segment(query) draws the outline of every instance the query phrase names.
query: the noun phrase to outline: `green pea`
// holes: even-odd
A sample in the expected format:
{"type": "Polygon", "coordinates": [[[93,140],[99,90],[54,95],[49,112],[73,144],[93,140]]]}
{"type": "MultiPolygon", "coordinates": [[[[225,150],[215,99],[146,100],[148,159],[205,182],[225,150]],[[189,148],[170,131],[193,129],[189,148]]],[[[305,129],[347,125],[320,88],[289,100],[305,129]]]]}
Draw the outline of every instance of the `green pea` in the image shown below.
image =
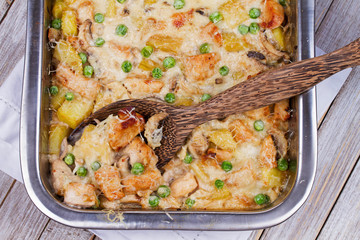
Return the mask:
{"type": "Polygon", "coordinates": [[[150,206],[153,207],[154,207],[158,206],[160,201],[159,197],[155,196],[151,196],[149,197],[149,201],[148,201],[150,206]]]}
{"type": "Polygon", "coordinates": [[[144,165],[140,163],[139,164],[138,162],[134,164],[131,170],[131,173],[135,175],[141,175],[144,171],[144,165]]]}
{"type": "Polygon", "coordinates": [[[105,18],[103,14],[99,13],[96,13],[94,17],[95,22],[99,23],[103,23],[105,18]]]}
{"type": "Polygon", "coordinates": [[[118,0],[116,1],[122,4],[127,0],[118,0]]]}
{"type": "Polygon", "coordinates": [[[209,18],[211,22],[216,23],[221,22],[219,21],[223,20],[223,17],[221,13],[217,11],[218,12],[215,12],[211,14],[210,14],[209,18]]]}
{"type": "Polygon", "coordinates": [[[265,194],[257,194],[254,198],[255,203],[259,205],[265,204],[269,202],[270,200],[269,196],[265,194]]]}
{"type": "Polygon", "coordinates": [[[132,63],[129,61],[124,61],[122,64],[121,69],[122,67],[122,69],[125,73],[129,73],[132,69],[132,63]]]}
{"type": "Polygon", "coordinates": [[[67,92],[65,95],[65,99],[68,101],[72,101],[74,98],[74,93],[70,92],[67,92]]]}
{"type": "Polygon", "coordinates": [[[105,41],[103,38],[100,37],[96,39],[95,42],[95,46],[100,47],[103,45],[104,45],[105,41]]]}
{"type": "Polygon", "coordinates": [[[249,32],[252,34],[256,34],[260,29],[260,28],[259,24],[258,24],[254,22],[250,24],[249,28],[249,32]]]}
{"type": "Polygon", "coordinates": [[[58,94],[59,90],[57,86],[52,86],[52,88],[51,86],[49,90],[51,95],[53,95],[53,96],[58,94]]]}
{"type": "Polygon", "coordinates": [[[152,77],[158,79],[160,79],[162,77],[163,73],[161,69],[159,68],[154,68],[152,71],[152,77]]]}
{"type": "Polygon", "coordinates": [[[186,204],[188,208],[192,208],[195,203],[195,200],[188,198],[187,198],[185,202],[185,204],[186,204]]]}
{"type": "Polygon", "coordinates": [[[185,0],[174,0],[173,7],[178,10],[181,9],[185,6],[185,0]]]}
{"type": "Polygon", "coordinates": [[[229,68],[226,66],[222,66],[219,70],[220,75],[224,76],[228,75],[229,71],[229,68]]]}
{"type": "Polygon", "coordinates": [[[87,169],[84,167],[79,167],[76,173],[77,173],[78,176],[85,177],[87,174],[87,169]]]}
{"type": "Polygon", "coordinates": [[[96,201],[94,205],[94,206],[91,207],[94,209],[98,209],[100,205],[100,201],[98,197],[96,197],[96,201]]]}
{"type": "Polygon", "coordinates": [[[186,155],[183,161],[187,164],[191,164],[193,160],[193,158],[191,154],[190,153],[186,153],[186,155]]]}
{"type": "Polygon", "coordinates": [[[163,64],[164,68],[168,69],[174,67],[176,65],[176,61],[173,57],[169,56],[170,57],[166,57],[163,61],[163,64]]]}
{"type": "Polygon", "coordinates": [[[277,163],[277,168],[281,171],[286,171],[288,168],[288,161],[284,158],[280,158],[277,163]]]}
{"type": "Polygon", "coordinates": [[[164,100],[168,103],[174,103],[176,98],[174,93],[167,93],[165,96],[164,100]]]}
{"type": "Polygon", "coordinates": [[[211,46],[207,43],[205,43],[201,45],[199,49],[201,54],[209,53],[211,50],[211,46]]]}
{"type": "Polygon", "coordinates": [[[84,53],[79,53],[79,56],[82,62],[82,64],[85,64],[87,61],[87,55],[84,53]]]}
{"type": "Polygon", "coordinates": [[[238,30],[240,34],[244,35],[248,33],[249,31],[249,26],[247,26],[243,24],[242,24],[238,26],[238,30]]]}
{"type": "Polygon", "coordinates": [[[145,46],[141,51],[142,56],[146,58],[150,57],[150,56],[153,52],[153,47],[149,46],[145,46]]]}
{"type": "Polygon", "coordinates": [[[279,0],[279,2],[282,6],[286,6],[286,0],[279,0]]]}
{"type": "Polygon", "coordinates": [[[289,170],[292,172],[296,172],[297,168],[297,161],[295,159],[291,159],[293,160],[290,160],[289,165],[289,170]]]}
{"type": "Polygon", "coordinates": [[[160,185],[157,191],[158,196],[162,198],[165,198],[169,196],[171,192],[170,188],[169,187],[165,185],[161,185],[161,187],[160,185]]]}
{"type": "Polygon", "coordinates": [[[261,120],[256,120],[254,123],[254,129],[257,131],[263,131],[264,129],[264,122],[261,120]]]}
{"type": "Polygon", "coordinates": [[[218,179],[215,181],[215,187],[218,189],[222,189],[224,185],[224,182],[222,180],[218,179]]]}
{"type": "Polygon", "coordinates": [[[62,23],[61,19],[55,19],[53,20],[52,20],[51,24],[52,28],[54,28],[60,30],[61,28],[62,23]]]}
{"type": "Polygon", "coordinates": [[[260,9],[256,8],[251,8],[249,12],[249,14],[250,18],[255,19],[259,17],[261,13],[260,9]]]}
{"type": "Polygon", "coordinates": [[[83,73],[85,77],[90,78],[91,78],[94,72],[94,70],[92,66],[88,65],[89,66],[85,66],[83,70],[83,73]]]}
{"type": "Polygon", "coordinates": [[[208,100],[212,97],[211,96],[210,94],[203,94],[201,98],[202,103],[203,102],[208,100]]]}
{"type": "Polygon", "coordinates": [[[227,172],[231,171],[233,167],[231,162],[229,161],[223,161],[221,165],[221,168],[226,172],[227,172]]]}
{"type": "Polygon", "coordinates": [[[74,164],[75,156],[71,153],[70,153],[66,154],[66,155],[63,160],[64,160],[64,161],[67,165],[71,165],[74,164]]]}
{"type": "Polygon", "coordinates": [[[92,170],[95,171],[96,171],[101,167],[101,163],[97,162],[99,161],[94,161],[91,165],[92,170]]]}
{"type": "Polygon", "coordinates": [[[121,36],[125,36],[126,35],[128,31],[128,27],[123,24],[121,24],[117,26],[115,31],[117,35],[121,36]]]}

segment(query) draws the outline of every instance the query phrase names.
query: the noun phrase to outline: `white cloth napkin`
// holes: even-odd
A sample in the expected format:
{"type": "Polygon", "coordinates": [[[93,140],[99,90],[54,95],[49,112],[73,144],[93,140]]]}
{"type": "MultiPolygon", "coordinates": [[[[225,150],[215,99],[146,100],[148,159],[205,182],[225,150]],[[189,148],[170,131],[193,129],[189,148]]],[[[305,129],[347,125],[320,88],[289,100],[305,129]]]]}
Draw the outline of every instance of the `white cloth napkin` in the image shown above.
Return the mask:
{"type": "MultiPolygon", "coordinates": [[[[15,67],[10,75],[0,87],[0,166],[0,170],[6,173],[22,183],[19,154],[19,128],[22,84],[24,59],[23,57],[15,67]]],[[[103,239],[149,239],[172,239],[176,240],[193,239],[199,240],[212,239],[247,239],[250,235],[252,231],[235,231],[231,232],[219,231],[215,232],[209,231],[184,231],[166,230],[168,231],[142,230],[90,230],[103,239]]],[[[350,73],[351,69],[347,69],[334,75],[317,86],[317,107],[318,121],[324,115],[346,79],[350,73]]],[[[316,48],[317,55],[321,55],[325,52],[318,48],[316,48]]]]}

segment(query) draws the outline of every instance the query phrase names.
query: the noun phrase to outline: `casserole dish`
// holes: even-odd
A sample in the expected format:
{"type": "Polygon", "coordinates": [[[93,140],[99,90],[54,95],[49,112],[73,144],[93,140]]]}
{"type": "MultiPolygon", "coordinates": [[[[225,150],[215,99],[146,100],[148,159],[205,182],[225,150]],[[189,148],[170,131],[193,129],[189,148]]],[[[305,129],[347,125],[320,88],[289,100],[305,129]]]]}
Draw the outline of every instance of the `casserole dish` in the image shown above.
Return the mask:
{"type": "MultiPolygon", "coordinates": [[[[25,185],[31,198],[41,211],[55,220],[65,224],[77,227],[95,228],[166,229],[237,230],[263,228],[277,224],[289,217],[299,208],[309,194],[314,177],[316,161],[316,116],[314,96],[314,89],[292,100],[292,109],[294,109],[294,115],[290,124],[295,133],[290,144],[290,157],[298,162],[296,177],[292,177],[283,193],[276,201],[266,208],[258,211],[244,212],[211,212],[207,211],[199,212],[188,211],[184,212],[171,212],[172,216],[167,215],[158,211],[125,211],[121,218],[117,213],[92,210],[80,210],[69,207],[59,202],[53,193],[48,176],[49,171],[47,149],[49,119],[49,100],[46,90],[50,84],[48,75],[50,54],[47,48],[46,39],[46,33],[49,17],[50,1],[40,1],[38,6],[29,5],[27,58],[25,72],[21,127],[21,153],[22,167],[25,185]],[[125,225],[111,220],[125,218],[125,225]]],[[[302,9],[292,16],[305,20],[290,19],[298,28],[298,37],[293,39],[294,43],[298,42],[297,55],[298,59],[313,57],[313,3],[309,1],[292,1],[292,9],[302,9]]]]}

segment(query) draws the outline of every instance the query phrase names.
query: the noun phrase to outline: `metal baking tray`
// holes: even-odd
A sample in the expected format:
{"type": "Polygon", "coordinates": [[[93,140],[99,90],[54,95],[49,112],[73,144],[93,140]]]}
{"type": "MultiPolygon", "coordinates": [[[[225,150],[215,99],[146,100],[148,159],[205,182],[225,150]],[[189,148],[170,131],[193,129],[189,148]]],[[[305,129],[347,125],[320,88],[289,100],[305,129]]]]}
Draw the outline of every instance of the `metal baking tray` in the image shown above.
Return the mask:
{"type": "MultiPolygon", "coordinates": [[[[50,119],[49,104],[49,95],[47,91],[49,84],[49,65],[51,58],[47,41],[47,29],[49,24],[51,4],[50,0],[28,1],[27,37],[21,115],[21,132],[20,137],[21,165],[24,183],[29,196],[39,210],[52,219],[66,225],[82,228],[111,229],[170,229],[193,230],[247,230],[271,227],[284,221],[294,214],[302,205],[309,195],[315,175],[317,156],[317,134],[316,111],[315,88],[297,97],[290,100],[294,111],[290,126],[295,133],[290,143],[290,157],[297,160],[297,170],[290,179],[286,188],[276,201],[264,209],[253,211],[168,211],[126,210],[122,211],[123,222],[113,220],[119,213],[97,210],[77,209],[64,205],[53,192],[49,178],[49,166],[47,153],[48,141],[48,131],[50,119]]],[[[295,27],[294,41],[296,46],[296,60],[314,57],[314,0],[291,0],[292,7],[295,11],[291,20],[295,27]]]]}

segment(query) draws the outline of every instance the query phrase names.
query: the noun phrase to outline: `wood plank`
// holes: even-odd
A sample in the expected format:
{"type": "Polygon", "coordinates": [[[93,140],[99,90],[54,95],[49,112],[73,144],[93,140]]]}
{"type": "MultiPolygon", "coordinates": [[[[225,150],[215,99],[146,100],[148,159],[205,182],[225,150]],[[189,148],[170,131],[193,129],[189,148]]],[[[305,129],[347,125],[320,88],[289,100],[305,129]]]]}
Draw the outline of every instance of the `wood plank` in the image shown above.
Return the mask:
{"type": "Polygon", "coordinates": [[[6,174],[4,172],[0,171],[0,205],[0,209],[2,205],[10,190],[15,182],[15,180],[6,174]]]}
{"type": "Polygon", "coordinates": [[[39,237],[48,221],[48,218],[39,211],[31,201],[26,193],[24,185],[19,182],[16,182],[8,195],[0,209],[1,214],[0,215],[0,239],[36,239],[39,237]]]}
{"type": "Polygon", "coordinates": [[[359,126],[360,118],[360,85],[357,80],[360,78],[360,67],[356,67],[352,72],[340,91],[326,117],[318,132],[318,163],[315,181],[315,184],[308,199],[298,212],[288,220],[278,226],[265,230],[261,239],[315,239],[319,233],[326,219],[333,207],[360,154],[360,130],[359,126]],[[351,98],[351,104],[348,103],[351,98]]]}
{"type": "Polygon", "coordinates": [[[330,7],[334,0],[316,0],[315,3],[316,6],[315,11],[315,31],[318,29],[324,18],[327,14],[330,7]]]}
{"type": "Polygon", "coordinates": [[[355,168],[352,173],[341,194],[337,202],[325,224],[320,233],[318,237],[319,240],[340,239],[360,239],[360,205],[359,201],[360,197],[360,159],[359,159],[355,168]]]}
{"type": "Polygon", "coordinates": [[[0,0],[0,24],[1,22],[6,15],[6,14],[11,6],[11,5],[13,1],[14,0],[0,0]]]}
{"type": "Polygon", "coordinates": [[[55,239],[53,240],[64,239],[69,239],[84,240],[88,240],[93,238],[94,234],[93,234],[88,231],[84,229],[77,229],[66,226],[56,222],[52,220],[51,219],[42,234],[40,238],[41,239],[46,240],[50,240],[55,239]]]}
{"type": "Polygon", "coordinates": [[[335,0],[332,5],[323,21],[320,26],[317,32],[316,39],[316,45],[322,49],[326,52],[330,52],[335,50],[351,42],[360,37],[360,23],[359,4],[359,0],[349,0],[345,1],[341,0],[335,0]]]}
{"type": "Polygon", "coordinates": [[[12,5],[4,20],[1,22],[0,29],[0,44],[1,48],[0,55],[1,62],[0,63],[0,86],[4,82],[6,78],[12,70],[16,64],[21,58],[24,54],[25,48],[26,22],[27,4],[27,0],[16,0],[12,5]]]}

